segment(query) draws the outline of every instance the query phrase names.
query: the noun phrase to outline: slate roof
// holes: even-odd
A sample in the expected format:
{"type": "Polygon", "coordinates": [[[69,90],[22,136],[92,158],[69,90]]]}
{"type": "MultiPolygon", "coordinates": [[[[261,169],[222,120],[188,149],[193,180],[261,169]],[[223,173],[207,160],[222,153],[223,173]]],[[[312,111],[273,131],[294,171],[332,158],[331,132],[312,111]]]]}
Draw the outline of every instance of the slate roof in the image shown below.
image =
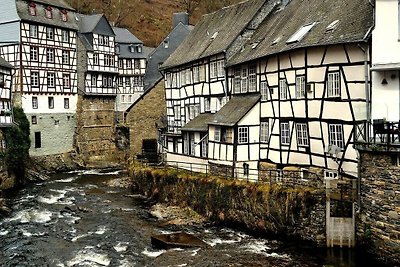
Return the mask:
{"type": "Polygon", "coordinates": [[[80,13],[79,20],[79,29],[81,33],[92,33],[103,16],[102,14],[85,15],[81,14],[80,13]]]}
{"type": "Polygon", "coordinates": [[[163,77],[159,70],[159,64],[165,62],[167,59],[175,50],[182,42],[192,29],[192,26],[179,23],[169,34],[164,40],[168,40],[168,48],[164,48],[164,41],[156,48],[151,53],[148,58],[148,62],[146,72],[144,79],[144,89],[145,91],[155,86],[163,77]]]}
{"type": "Polygon", "coordinates": [[[51,25],[63,28],[78,30],[78,25],[76,19],[76,12],[68,12],[68,21],[66,22],[62,21],[61,16],[59,10],[53,9],[53,18],[49,19],[45,17],[45,10],[44,10],[47,5],[50,5],[54,7],[59,7],[60,10],[65,9],[73,10],[65,1],[61,0],[53,0],[55,1],[46,0],[34,1],[38,3],[36,7],[37,11],[37,15],[32,17],[29,13],[28,2],[16,0],[17,11],[19,16],[21,20],[35,22],[41,24],[51,25]]]}
{"type": "Polygon", "coordinates": [[[0,66],[2,67],[9,68],[11,68],[9,69],[14,68],[10,63],[1,57],[0,58],[0,66]]]}
{"type": "Polygon", "coordinates": [[[116,27],[112,27],[113,30],[116,35],[116,39],[115,39],[117,43],[138,44],[142,44],[144,43],[140,40],[127,29],[125,28],[116,27]]]}
{"type": "Polygon", "coordinates": [[[228,126],[232,127],[238,123],[256,104],[259,100],[261,96],[260,94],[252,94],[250,95],[234,96],[215,114],[209,124],[213,125],[228,126]]]}
{"type": "Polygon", "coordinates": [[[363,41],[373,25],[373,8],[367,0],[292,0],[285,8],[268,16],[260,25],[242,50],[230,59],[227,65],[231,65],[238,64],[273,54],[304,47],[319,46],[363,41]],[[286,42],[293,34],[303,26],[315,22],[314,27],[300,41],[288,44],[286,42]],[[327,31],[326,27],[336,20],[340,20],[337,26],[333,31],[327,31]],[[274,45],[271,44],[280,37],[278,42],[274,45]],[[257,43],[259,44],[253,49],[253,48],[257,43]]]}
{"type": "Polygon", "coordinates": [[[146,58],[148,58],[152,52],[153,52],[155,48],[153,47],[151,47],[143,46],[143,52],[146,58]]]}
{"type": "Polygon", "coordinates": [[[244,2],[224,8],[215,12],[203,16],[201,20],[181,45],[162,66],[165,69],[188,63],[205,57],[225,52],[243,30],[249,23],[264,3],[267,0],[251,0],[244,2]]]}
{"type": "Polygon", "coordinates": [[[190,131],[203,132],[208,131],[208,125],[212,120],[214,116],[214,114],[208,113],[203,113],[199,115],[186,124],[185,126],[180,129],[183,131],[190,131]]]}

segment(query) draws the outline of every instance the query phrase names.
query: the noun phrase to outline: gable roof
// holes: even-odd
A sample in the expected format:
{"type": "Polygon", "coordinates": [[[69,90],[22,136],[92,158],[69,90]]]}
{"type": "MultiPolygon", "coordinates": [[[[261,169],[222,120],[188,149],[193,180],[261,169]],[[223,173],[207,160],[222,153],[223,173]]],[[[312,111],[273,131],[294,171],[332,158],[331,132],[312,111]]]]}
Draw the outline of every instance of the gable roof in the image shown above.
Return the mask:
{"type": "Polygon", "coordinates": [[[211,125],[229,126],[231,127],[237,124],[255,105],[259,100],[262,96],[259,94],[252,94],[250,95],[233,96],[215,115],[214,115],[212,119],[209,123],[211,125]]]}
{"type": "Polygon", "coordinates": [[[364,41],[373,26],[373,9],[368,0],[291,0],[285,8],[270,15],[262,22],[256,31],[248,41],[244,48],[231,58],[227,65],[231,65],[238,64],[273,54],[304,47],[329,45],[333,44],[350,43],[364,41]],[[294,34],[302,27],[312,23],[316,23],[306,35],[297,42],[287,43],[290,37],[294,34]],[[327,31],[327,27],[336,20],[340,20],[337,25],[332,31],[327,31]],[[276,44],[272,45],[275,40],[279,40],[276,44]]]}
{"type": "Polygon", "coordinates": [[[61,0],[49,1],[51,0],[46,0],[34,1],[38,3],[36,7],[37,11],[37,15],[35,16],[30,15],[28,6],[29,2],[25,1],[17,0],[16,5],[19,18],[22,20],[34,22],[41,24],[57,26],[58,27],[71,29],[78,30],[78,25],[76,19],[76,14],[73,10],[65,1],[61,0]],[[53,9],[53,18],[49,19],[45,17],[45,8],[49,5],[60,10],[53,9]],[[67,13],[68,19],[66,22],[62,21],[60,11],[63,9],[67,9],[71,11],[67,13]]]}
{"type": "Polygon", "coordinates": [[[0,57],[0,65],[1,67],[10,68],[8,69],[14,68],[9,62],[4,59],[5,58],[0,57]]]}
{"type": "Polygon", "coordinates": [[[148,62],[144,79],[144,89],[145,91],[151,88],[160,81],[163,77],[159,70],[159,65],[166,61],[169,56],[173,53],[186,37],[190,32],[192,30],[192,26],[179,23],[168,35],[160,44],[159,46],[152,51],[148,58],[148,62]],[[168,46],[167,49],[164,45],[164,42],[168,42],[168,46]]]}
{"type": "Polygon", "coordinates": [[[208,131],[208,125],[212,120],[214,116],[214,114],[208,113],[203,113],[201,114],[200,114],[182,127],[181,130],[184,131],[194,131],[199,132],[199,131],[203,132],[208,131]]]}
{"type": "Polygon", "coordinates": [[[140,40],[134,35],[126,28],[114,27],[112,27],[113,30],[116,36],[116,37],[115,41],[118,43],[137,44],[142,44],[144,43],[140,40]]]}
{"type": "Polygon", "coordinates": [[[80,14],[79,17],[79,31],[84,34],[87,33],[93,33],[110,36],[115,36],[113,29],[107,19],[103,14],[99,14],[87,15],[80,14]]]}
{"type": "Polygon", "coordinates": [[[253,18],[260,9],[266,0],[251,0],[244,2],[224,8],[215,12],[203,16],[201,20],[181,45],[163,65],[163,69],[173,67],[184,64],[206,57],[219,54],[220,53],[224,53],[253,18]]]}

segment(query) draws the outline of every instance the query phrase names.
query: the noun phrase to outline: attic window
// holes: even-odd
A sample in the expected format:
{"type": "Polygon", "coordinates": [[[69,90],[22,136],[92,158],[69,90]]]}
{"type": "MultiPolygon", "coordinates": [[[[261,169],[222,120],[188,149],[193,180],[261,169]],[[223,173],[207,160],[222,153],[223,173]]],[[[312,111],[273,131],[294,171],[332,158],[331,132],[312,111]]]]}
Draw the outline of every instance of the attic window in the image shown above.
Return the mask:
{"type": "Polygon", "coordinates": [[[60,11],[61,15],[61,17],[62,21],[67,22],[68,20],[68,15],[67,10],[64,9],[60,11]]]}
{"type": "Polygon", "coordinates": [[[327,26],[326,30],[327,32],[329,31],[333,31],[338,26],[339,22],[339,20],[336,20],[334,21],[327,26]]]}
{"type": "Polygon", "coordinates": [[[289,43],[298,42],[302,40],[305,35],[309,32],[316,23],[315,22],[304,26],[303,26],[295,33],[288,39],[286,43],[289,44],[289,43]]]}
{"type": "Polygon", "coordinates": [[[46,18],[51,19],[52,19],[52,7],[48,6],[45,10],[46,18]]]}
{"type": "Polygon", "coordinates": [[[129,46],[130,53],[134,53],[135,52],[135,48],[132,44],[131,46],[129,46]]]}
{"type": "Polygon", "coordinates": [[[29,3],[29,14],[32,16],[36,16],[36,4],[34,3],[29,3]]]}
{"type": "Polygon", "coordinates": [[[142,47],[140,45],[136,47],[137,53],[142,53],[142,47]]]}
{"type": "Polygon", "coordinates": [[[168,36],[165,40],[164,38],[163,45],[164,43],[164,48],[168,48],[169,46],[169,39],[168,36]]]}
{"type": "Polygon", "coordinates": [[[271,46],[275,45],[280,41],[281,37],[276,38],[272,43],[271,46]]]}

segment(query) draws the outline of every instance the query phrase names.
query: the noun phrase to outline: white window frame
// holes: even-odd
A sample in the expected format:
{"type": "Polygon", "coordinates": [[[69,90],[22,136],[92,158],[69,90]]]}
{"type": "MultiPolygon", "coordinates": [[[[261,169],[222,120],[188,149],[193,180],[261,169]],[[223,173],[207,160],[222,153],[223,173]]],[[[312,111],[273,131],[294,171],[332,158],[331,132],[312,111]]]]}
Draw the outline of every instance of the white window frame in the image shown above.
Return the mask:
{"type": "Polygon", "coordinates": [[[184,136],[183,144],[184,148],[183,154],[188,155],[189,153],[189,133],[185,133],[184,136]]]}
{"type": "Polygon", "coordinates": [[[36,96],[32,96],[32,109],[38,109],[38,98],[36,96]]]}
{"type": "Polygon", "coordinates": [[[280,135],[281,145],[290,145],[290,126],[289,122],[281,122],[280,125],[280,135]]]}
{"type": "Polygon", "coordinates": [[[287,99],[287,95],[288,87],[287,82],[285,78],[279,80],[279,90],[280,100],[285,100],[287,99]]]}
{"type": "Polygon", "coordinates": [[[40,83],[39,82],[39,72],[34,72],[36,71],[32,72],[31,73],[31,86],[34,87],[39,87],[40,83]]]}
{"type": "Polygon", "coordinates": [[[340,97],[341,95],[341,89],[340,82],[341,84],[340,77],[340,72],[338,71],[334,71],[336,72],[329,72],[327,76],[327,97],[340,97]]]}
{"type": "Polygon", "coordinates": [[[213,79],[218,77],[218,70],[217,61],[213,61],[211,62],[210,63],[210,79],[213,79]]]}
{"type": "Polygon", "coordinates": [[[246,67],[242,67],[241,72],[241,93],[247,93],[248,91],[248,69],[246,67]]]}
{"type": "Polygon", "coordinates": [[[261,101],[267,101],[269,98],[269,89],[267,85],[267,82],[266,81],[262,81],[261,80],[260,85],[261,101]]]}
{"type": "Polygon", "coordinates": [[[47,48],[46,51],[46,61],[50,63],[54,63],[55,59],[54,60],[55,55],[55,51],[54,48],[47,48]]]}
{"type": "Polygon", "coordinates": [[[261,121],[263,122],[260,122],[260,142],[265,143],[267,143],[269,140],[269,122],[265,121],[261,121]]]}
{"type": "Polygon", "coordinates": [[[308,128],[308,127],[307,123],[296,123],[296,124],[297,142],[298,146],[308,147],[309,145],[308,128]]]}
{"type": "Polygon", "coordinates": [[[345,146],[344,139],[343,125],[341,124],[329,124],[328,127],[329,139],[329,143],[330,145],[334,145],[338,147],[343,150],[345,146]]]}
{"type": "Polygon", "coordinates": [[[207,136],[203,137],[203,138],[201,142],[201,151],[202,149],[201,157],[203,158],[207,158],[208,156],[208,137],[207,136]]]}
{"type": "Polygon", "coordinates": [[[65,64],[69,65],[70,63],[69,51],[67,50],[62,50],[62,63],[65,64]]]}
{"type": "Polygon", "coordinates": [[[198,83],[200,81],[200,77],[199,66],[194,66],[193,69],[193,77],[194,83],[198,83]]]}
{"type": "Polygon", "coordinates": [[[190,81],[192,81],[191,77],[192,79],[191,75],[191,71],[190,69],[186,69],[185,74],[185,84],[189,84],[193,83],[190,81]]]}
{"type": "Polygon", "coordinates": [[[62,30],[62,42],[64,42],[68,43],[69,41],[69,31],[67,30],[62,30]]]}
{"type": "Polygon", "coordinates": [[[305,76],[303,75],[301,76],[297,76],[296,79],[296,83],[295,87],[296,93],[296,98],[299,99],[304,98],[305,96],[305,89],[306,85],[305,80],[305,76]]]}
{"type": "Polygon", "coordinates": [[[130,59],[126,59],[126,67],[127,69],[131,69],[132,67],[132,60],[130,59]]]}
{"type": "Polygon", "coordinates": [[[29,36],[32,38],[37,38],[38,36],[38,25],[36,25],[30,24],[29,27],[29,36]]]}
{"type": "Polygon", "coordinates": [[[70,88],[71,86],[71,79],[70,74],[68,74],[64,73],[63,76],[63,88],[70,88]]]}
{"type": "Polygon", "coordinates": [[[238,144],[245,144],[249,142],[249,128],[247,127],[238,127],[238,144]]]}
{"type": "Polygon", "coordinates": [[[248,70],[248,91],[251,92],[256,92],[257,90],[257,85],[256,64],[250,64],[248,70]]]}
{"type": "Polygon", "coordinates": [[[64,98],[64,109],[69,109],[70,107],[69,98],[64,98]]]}
{"type": "Polygon", "coordinates": [[[97,75],[93,74],[92,73],[91,79],[92,87],[95,86],[97,86],[97,75]]]}
{"type": "Polygon", "coordinates": [[[234,88],[234,93],[240,93],[241,91],[241,67],[235,67],[234,70],[234,84],[233,82],[234,88]]]}
{"type": "Polygon", "coordinates": [[[47,75],[47,86],[50,88],[54,88],[55,86],[55,73],[53,72],[48,72],[47,75]]]}
{"type": "Polygon", "coordinates": [[[219,126],[215,126],[214,133],[214,141],[219,142],[221,141],[221,127],[219,126]]]}
{"type": "Polygon", "coordinates": [[[54,97],[53,96],[49,96],[48,99],[48,108],[50,109],[54,109],[54,97]]]}
{"type": "Polygon", "coordinates": [[[189,133],[190,150],[190,154],[191,156],[195,156],[196,152],[195,149],[196,151],[195,137],[193,133],[189,133]]]}
{"type": "Polygon", "coordinates": [[[207,97],[205,97],[204,100],[204,111],[206,112],[210,112],[211,110],[211,104],[210,106],[211,99],[207,97]]]}
{"type": "Polygon", "coordinates": [[[175,105],[174,108],[174,120],[177,121],[181,121],[181,106],[179,105],[175,105]]]}
{"type": "Polygon", "coordinates": [[[33,61],[38,61],[38,50],[39,50],[37,46],[30,46],[30,60],[33,61]]]}
{"type": "Polygon", "coordinates": [[[223,60],[219,60],[218,62],[217,60],[217,76],[219,77],[223,77],[225,76],[224,67],[224,62],[223,60]]]}
{"type": "Polygon", "coordinates": [[[99,54],[98,53],[94,53],[93,56],[93,64],[95,65],[99,65],[99,54]]]}
{"type": "Polygon", "coordinates": [[[54,28],[52,27],[47,27],[46,30],[46,39],[50,40],[54,40],[54,28]]]}

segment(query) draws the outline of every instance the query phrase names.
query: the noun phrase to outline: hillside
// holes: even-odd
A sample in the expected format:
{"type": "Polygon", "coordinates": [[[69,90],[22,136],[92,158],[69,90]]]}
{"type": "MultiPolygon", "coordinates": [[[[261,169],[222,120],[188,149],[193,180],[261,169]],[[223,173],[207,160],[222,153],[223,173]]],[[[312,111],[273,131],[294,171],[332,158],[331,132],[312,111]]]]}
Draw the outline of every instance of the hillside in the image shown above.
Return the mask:
{"type": "Polygon", "coordinates": [[[107,17],[115,26],[126,27],[136,36],[143,41],[145,45],[154,47],[158,45],[169,32],[172,26],[172,14],[175,12],[182,12],[187,11],[190,15],[190,22],[192,25],[196,24],[203,14],[211,12],[228,5],[239,2],[241,0],[222,0],[218,1],[210,0],[66,0],[76,9],[82,13],[104,13],[107,17]]]}

